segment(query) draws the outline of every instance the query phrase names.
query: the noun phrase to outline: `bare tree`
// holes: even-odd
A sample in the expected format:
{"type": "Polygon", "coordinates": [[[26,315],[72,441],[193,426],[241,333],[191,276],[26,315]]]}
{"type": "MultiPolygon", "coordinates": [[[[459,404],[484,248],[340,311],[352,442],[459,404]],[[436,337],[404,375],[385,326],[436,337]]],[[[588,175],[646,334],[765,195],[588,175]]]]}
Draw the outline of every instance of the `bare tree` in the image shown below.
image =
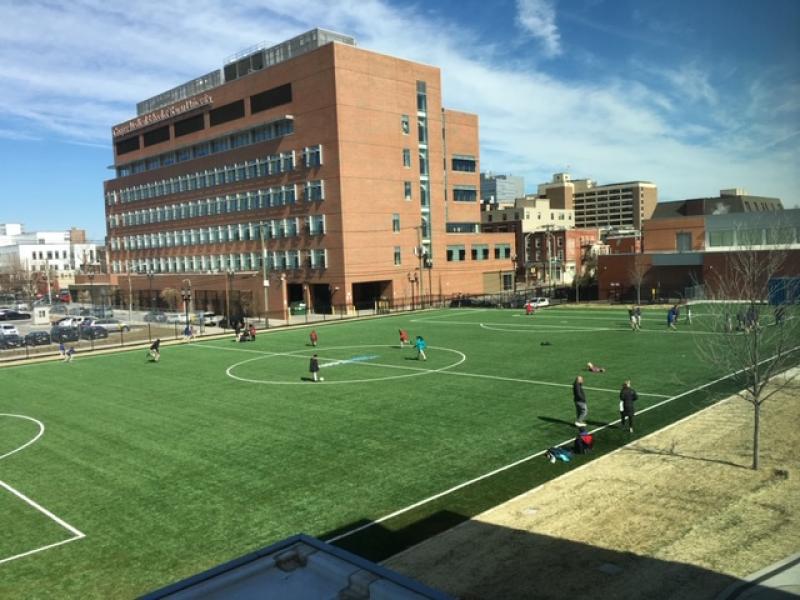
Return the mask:
{"type": "Polygon", "coordinates": [[[785,250],[760,250],[749,248],[726,254],[720,269],[716,264],[706,279],[706,294],[710,302],[702,309],[711,330],[696,336],[698,353],[701,359],[729,375],[740,391],[736,394],[753,406],[753,469],[759,469],[760,431],[760,413],[762,405],[776,393],[790,385],[795,376],[787,370],[797,362],[797,341],[800,337],[796,306],[790,305],[769,306],[769,280],[780,273],[789,256],[785,250]]]}
{"type": "Polygon", "coordinates": [[[181,297],[180,292],[174,288],[168,287],[161,290],[160,295],[161,299],[167,303],[171,310],[175,310],[181,297]]]}
{"type": "Polygon", "coordinates": [[[634,256],[634,260],[629,270],[629,279],[636,289],[636,300],[637,304],[641,304],[641,287],[646,277],[649,267],[646,263],[643,255],[638,253],[634,256]]]}

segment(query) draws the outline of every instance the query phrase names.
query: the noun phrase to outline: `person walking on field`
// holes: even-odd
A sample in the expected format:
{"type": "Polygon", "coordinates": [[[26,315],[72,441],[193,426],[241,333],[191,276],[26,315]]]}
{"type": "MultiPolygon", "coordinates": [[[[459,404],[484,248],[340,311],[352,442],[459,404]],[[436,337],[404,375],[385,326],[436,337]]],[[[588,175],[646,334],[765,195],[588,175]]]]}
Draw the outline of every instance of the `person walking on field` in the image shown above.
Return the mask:
{"type": "Polygon", "coordinates": [[[635,331],[637,330],[637,323],[636,319],[635,310],[633,306],[631,306],[628,310],[630,325],[632,330],[635,331]]]}
{"type": "Polygon", "coordinates": [[[67,362],[72,362],[75,352],[76,352],[74,346],[70,346],[68,350],[67,349],[64,355],[64,361],[67,362]]]}
{"type": "Polygon", "coordinates": [[[320,381],[324,381],[324,378],[319,377],[320,366],[319,364],[318,355],[314,354],[310,360],[309,366],[309,370],[312,376],[314,382],[320,381]]]}
{"type": "Polygon", "coordinates": [[[641,326],[641,307],[637,305],[634,310],[635,322],[635,327],[637,331],[640,330],[641,326]]]}
{"type": "Polygon", "coordinates": [[[573,398],[576,410],[576,418],[575,425],[578,427],[585,427],[586,423],[585,420],[588,414],[588,407],[585,392],[583,388],[584,379],[579,374],[576,378],[573,384],[573,398]]]}
{"type": "Polygon", "coordinates": [[[620,428],[626,428],[626,419],[629,432],[633,433],[633,424],[635,411],[634,402],[639,398],[636,392],[631,386],[630,380],[625,380],[620,393],[620,428]]]}
{"type": "Polygon", "coordinates": [[[316,331],[312,330],[309,335],[310,342],[313,347],[316,347],[318,342],[318,335],[316,331]]]}
{"type": "Polygon", "coordinates": [[[424,362],[427,358],[425,352],[427,345],[425,341],[421,336],[416,336],[415,347],[417,350],[417,358],[419,361],[420,357],[424,362]]]}
{"type": "Polygon", "coordinates": [[[409,335],[407,331],[403,329],[400,329],[399,332],[400,348],[402,348],[407,344],[409,344],[409,335]]]}

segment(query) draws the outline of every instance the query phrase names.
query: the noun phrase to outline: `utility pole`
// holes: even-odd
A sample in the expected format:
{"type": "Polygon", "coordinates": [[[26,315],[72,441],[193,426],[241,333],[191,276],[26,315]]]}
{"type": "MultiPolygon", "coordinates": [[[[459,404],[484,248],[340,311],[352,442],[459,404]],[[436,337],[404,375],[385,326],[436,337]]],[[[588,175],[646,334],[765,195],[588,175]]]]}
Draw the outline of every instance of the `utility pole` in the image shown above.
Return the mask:
{"type": "Polygon", "coordinates": [[[424,308],[424,249],[422,245],[422,226],[420,225],[416,227],[418,238],[418,256],[420,265],[419,270],[419,294],[421,307],[424,308]]]}
{"type": "Polygon", "coordinates": [[[262,256],[262,275],[263,279],[262,283],[263,287],[264,303],[265,327],[269,329],[268,314],[269,310],[268,301],[268,294],[269,282],[267,270],[267,257],[265,245],[264,230],[265,225],[262,221],[259,226],[262,256]]]}

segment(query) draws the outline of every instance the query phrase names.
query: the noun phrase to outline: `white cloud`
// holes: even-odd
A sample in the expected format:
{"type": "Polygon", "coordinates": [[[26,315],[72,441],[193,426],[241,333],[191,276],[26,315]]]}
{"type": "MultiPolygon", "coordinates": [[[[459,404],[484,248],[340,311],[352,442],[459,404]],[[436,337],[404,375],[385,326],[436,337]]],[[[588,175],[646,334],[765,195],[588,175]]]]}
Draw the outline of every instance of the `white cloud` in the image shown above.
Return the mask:
{"type": "Polygon", "coordinates": [[[560,35],[556,24],[556,15],[552,0],[517,0],[517,20],[519,24],[527,34],[540,41],[547,56],[553,57],[562,53],[560,35]]]}
{"type": "MultiPolygon", "coordinates": [[[[442,69],[444,101],[450,107],[480,115],[483,169],[524,175],[530,188],[571,164],[574,177],[590,177],[602,183],[643,178],[657,183],[663,200],[716,194],[721,188],[744,187],[756,194],[779,196],[792,205],[800,188],[797,83],[781,83],[777,72],[757,82],[742,82],[737,97],[720,94],[700,62],[668,67],[644,67],[622,70],[620,75],[577,82],[499,60],[479,30],[410,8],[395,8],[379,0],[343,2],[273,0],[257,10],[247,0],[192,2],[181,0],[165,3],[152,0],[119,5],[98,0],[75,0],[62,10],[49,3],[7,3],[0,5],[0,19],[17,27],[0,29],[0,129],[15,131],[10,123],[25,123],[19,130],[28,136],[53,135],[83,143],[110,143],[110,126],[134,116],[135,103],[220,66],[224,57],[261,40],[277,42],[317,26],[352,34],[364,48],[438,66],[442,69]]],[[[561,48],[551,3],[518,2],[519,15],[534,15],[546,26],[538,28],[553,51],[561,48]]]]}

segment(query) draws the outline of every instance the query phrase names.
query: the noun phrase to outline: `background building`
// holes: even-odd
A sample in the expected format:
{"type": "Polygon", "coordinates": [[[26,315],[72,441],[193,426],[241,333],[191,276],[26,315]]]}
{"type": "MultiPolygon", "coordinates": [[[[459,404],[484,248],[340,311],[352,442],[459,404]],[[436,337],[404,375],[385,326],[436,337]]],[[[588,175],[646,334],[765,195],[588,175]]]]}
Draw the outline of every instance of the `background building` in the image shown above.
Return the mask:
{"type": "Polygon", "coordinates": [[[194,308],[223,312],[229,294],[242,312],[261,314],[266,300],[270,313],[285,314],[288,302],[302,301],[321,311],[339,307],[372,307],[377,302],[407,303],[455,294],[494,292],[512,285],[512,235],[480,233],[478,116],[441,108],[440,69],[356,48],[351,37],[314,29],[277,46],[244,52],[227,63],[222,74],[212,73],[139,104],[147,112],[113,128],[116,178],[104,183],[111,270],[116,279],[127,276],[131,295],[189,284],[194,288],[194,308]]]}
{"type": "Polygon", "coordinates": [[[783,210],[783,205],[779,198],[764,197],[748,195],[745,190],[738,188],[720,190],[720,197],[699,198],[657,203],[652,215],[653,219],[684,217],[685,216],[716,215],[749,212],[759,212],[783,210]]]}
{"type": "Polygon", "coordinates": [[[657,202],[657,185],[644,181],[636,181],[598,185],[591,179],[573,180],[568,173],[558,173],[553,176],[552,182],[538,185],[538,196],[550,198],[552,208],[575,209],[575,226],[579,228],[627,228],[640,229],[643,221],[651,217],[657,202]]]}
{"type": "Polygon", "coordinates": [[[480,194],[481,202],[484,208],[513,205],[515,200],[524,196],[524,178],[520,176],[516,176],[500,174],[494,174],[490,172],[480,173],[480,194]]]}
{"type": "Polygon", "coordinates": [[[104,270],[102,262],[102,252],[99,246],[86,240],[85,231],[73,228],[68,231],[47,231],[25,232],[21,224],[0,224],[0,272],[13,275],[18,282],[24,281],[26,290],[24,295],[46,292],[49,284],[51,293],[74,285],[76,275],[82,271],[90,269],[98,272],[104,270]]]}

